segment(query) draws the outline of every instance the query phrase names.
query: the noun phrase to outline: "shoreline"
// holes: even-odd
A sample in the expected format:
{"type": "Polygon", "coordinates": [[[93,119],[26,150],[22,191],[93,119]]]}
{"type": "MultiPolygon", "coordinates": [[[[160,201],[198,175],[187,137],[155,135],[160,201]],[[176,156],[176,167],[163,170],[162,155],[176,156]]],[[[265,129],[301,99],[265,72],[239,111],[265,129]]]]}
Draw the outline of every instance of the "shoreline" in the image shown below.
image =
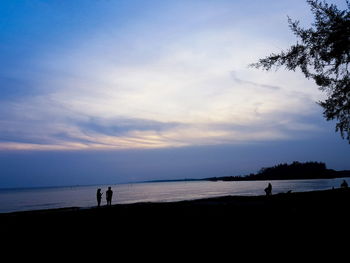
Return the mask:
{"type": "MultiPolygon", "coordinates": [[[[80,206],[72,206],[52,208],[35,209],[4,212],[0,212],[0,218],[9,215],[18,216],[26,214],[36,214],[57,213],[61,213],[74,211],[89,210],[114,209],[124,207],[140,206],[157,205],[163,205],[167,204],[170,206],[175,206],[180,205],[184,203],[191,205],[195,205],[207,202],[212,204],[217,202],[218,206],[222,201],[227,202],[234,202],[239,200],[239,202],[244,202],[248,203],[254,199],[262,200],[268,198],[264,195],[223,195],[221,196],[208,197],[202,198],[185,200],[173,201],[145,201],[126,203],[122,203],[112,204],[111,208],[106,205],[101,205],[101,207],[93,206],[80,206]]],[[[325,193],[332,191],[340,191],[345,192],[349,189],[334,188],[336,189],[315,190],[284,193],[282,192],[271,195],[270,199],[275,199],[281,197],[285,195],[294,195],[318,193],[320,194],[325,193]]]]}
{"type": "Polygon", "coordinates": [[[216,204],[218,205],[222,202],[234,203],[237,202],[244,202],[249,203],[249,201],[258,200],[276,200],[280,198],[297,196],[298,195],[306,197],[316,196],[320,198],[324,195],[328,195],[332,193],[342,193],[346,195],[348,194],[350,199],[350,188],[335,188],[333,189],[317,190],[294,192],[279,193],[273,194],[269,197],[262,195],[227,195],[195,199],[174,201],[150,201],[130,203],[114,204],[111,206],[103,205],[100,207],[95,206],[83,207],[74,206],[53,208],[35,209],[29,210],[25,210],[6,212],[0,213],[0,217],[12,215],[15,216],[23,214],[44,214],[54,212],[60,213],[61,212],[81,211],[88,210],[114,209],[123,207],[142,206],[164,205],[175,206],[184,204],[189,205],[197,205],[202,204],[212,205],[216,204]]]}
{"type": "MultiPolygon", "coordinates": [[[[239,176],[231,176],[234,177],[239,177],[239,179],[227,180],[221,179],[225,177],[217,177],[201,178],[197,179],[195,178],[181,179],[159,180],[134,181],[127,182],[123,182],[100,184],[92,184],[60,185],[36,186],[24,187],[6,187],[0,188],[0,191],[4,191],[23,190],[23,191],[30,190],[50,189],[63,188],[87,187],[97,186],[120,185],[141,184],[156,183],[179,182],[202,182],[200,181],[207,182],[249,182],[264,181],[268,182],[273,181],[293,181],[316,180],[321,180],[344,179],[350,179],[350,175],[345,176],[341,176],[325,178],[320,177],[312,178],[291,178],[257,179],[252,179],[246,178],[239,176]]],[[[349,170],[344,170],[347,172],[349,170]]]]}
{"type": "MultiPolygon", "coordinates": [[[[90,193],[89,199],[84,199],[80,198],[73,200],[67,197],[60,192],[56,193],[50,189],[59,189],[56,191],[73,191],[75,187],[80,191],[85,187],[90,188],[96,185],[86,185],[87,186],[63,186],[48,187],[18,189],[20,194],[17,198],[17,187],[13,193],[10,188],[2,192],[0,188],[0,198],[5,195],[0,203],[3,205],[0,211],[0,215],[9,213],[24,212],[40,210],[51,210],[72,207],[83,209],[87,209],[96,207],[96,202],[91,197],[94,193],[90,193]],[[32,189],[47,191],[51,194],[47,203],[42,196],[39,200],[36,195],[38,191],[31,192],[32,189]],[[30,191],[30,196],[27,198],[21,191],[30,191]],[[6,191],[10,191],[8,196],[6,191]],[[17,203],[13,201],[17,199],[17,203]]],[[[265,185],[255,186],[252,191],[237,191],[239,184],[234,186],[234,191],[225,191],[216,185],[217,181],[208,181],[202,180],[198,181],[211,185],[206,187],[212,188],[211,183],[216,194],[207,194],[207,190],[197,193],[197,189],[185,192],[183,191],[162,200],[156,196],[148,195],[147,191],[143,191],[147,194],[137,196],[130,195],[130,191],[132,184],[128,184],[127,191],[123,187],[116,189],[117,193],[124,190],[124,195],[117,196],[116,200],[112,200],[114,204],[132,204],[138,202],[165,202],[167,203],[181,201],[189,201],[204,198],[208,198],[227,195],[234,196],[246,196],[263,195],[263,190],[265,185]]],[[[341,183],[340,179],[344,180],[344,178],[336,178],[332,179],[325,179],[313,180],[308,179],[292,180],[276,180],[279,181],[274,189],[274,194],[284,193],[290,190],[294,193],[298,192],[313,191],[320,191],[330,189],[333,187],[338,188],[341,183]],[[288,181],[288,183],[294,184],[294,181],[298,181],[297,185],[292,187],[286,186],[284,181],[288,181]],[[311,184],[301,184],[302,181],[318,182],[316,185],[311,184]],[[325,183],[321,181],[325,180],[325,183]]],[[[150,184],[164,183],[162,182],[143,182],[144,185],[150,184]]],[[[251,180],[254,182],[261,182],[261,180],[251,180]]],[[[101,185],[97,185],[97,188],[101,188],[101,185]]],[[[119,187],[117,184],[111,186],[119,187]]],[[[218,182],[225,183],[224,181],[218,182]]],[[[262,181],[267,183],[268,181],[262,181]]]]}
{"type": "Polygon", "coordinates": [[[136,254],[142,251],[148,251],[150,255],[154,255],[165,248],[171,251],[188,251],[196,253],[195,247],[203,248],[205,253],[210,251],[217,253],[237,251],[241,248],[252,249],[265,247],[270,250],[280,247],[296,249],[301,246],[307,248],[316,244],[329,245],[346,245],[344,239],[350,232],[348,225],[350,221],[350,189],[338,189],[321,190],[305,192],[280,193],[268,197],[264,196],[225,196],[192,200],[171,202],[150,202],[127,204],[116,204],[109,207],[93,207],[87,208],[73,207],[13,212],[0,215],[0,234],[3,240],[15,247],[33,248],[34,252],[39,248],[49,246],[53,248],[72,249],[77,253],[77,248],[83,244],[100,249],[110,245],[118,248],[118,253],[131,252],[136,254]]]}
{"type": "Polygon", "coordinates": [[[51,225],[58,226],[60,230],[69,231],[74,229],[78,232],[86,223],[92,230],[96,227],[103,227],[103,222],[110,220],[122,225],[136,225],[149,224],[155,226],[178,223],[187,224],[198,220],[205,225],[216,224],[220,222],[226,223],[247,224],[253,220],[264,222],[278,222],[277,217],[287,222],[303,222],[303,220],[315,220],[326,223],[326,219],[341,221],[345,219],[350,221],[350,188],[338,189],[321,190],[304,192],[280,193],[269,196],[224,196],[192,200],[169,202],[144,202],[125,204],[116,204],[109,207],[105,206],[97,207],[69,207],[37,210],[19,211],[0,214],[0,224],[4,226],[0,232],[23,231],[30,231],[29,225],[36,226],[36,232],[51,225]],[[97,225],[92,223],[96,221],[97,225]]]}

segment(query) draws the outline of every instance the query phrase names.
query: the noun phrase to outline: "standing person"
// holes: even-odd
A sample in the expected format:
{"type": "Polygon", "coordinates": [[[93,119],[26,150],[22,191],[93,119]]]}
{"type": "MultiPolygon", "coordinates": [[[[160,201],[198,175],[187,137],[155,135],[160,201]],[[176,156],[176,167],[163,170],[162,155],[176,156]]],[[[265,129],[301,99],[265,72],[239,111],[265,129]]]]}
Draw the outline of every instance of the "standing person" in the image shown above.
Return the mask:
{"type": "Polygon", "coordinates": [[[266,196],[270,196],[272,193],[272,186],[270,182],[268,185],[264,190],[266,194],[266,196]]]}
{"type": "Polygon", "coordinates": [[[100,207],[102,197],[103,193],[101,193],[101,189],[99,189],[101,188],[97,189],[97,195],[96,193],[98,207],[100,207]]]}
{"type": "Polygon", "coordinates": [[[113,194],[113,190],[112,192],[111,187],[108,187],[108,191],[107,189],[106,194],[107,206],[111,206],[112,198],[113,194]]]}
{"type": "Polygon", "coordinates": [[[343,182],[341,184],[341,188],[348,188],[348,185],[346,181],[344,179],[343,182]]]}

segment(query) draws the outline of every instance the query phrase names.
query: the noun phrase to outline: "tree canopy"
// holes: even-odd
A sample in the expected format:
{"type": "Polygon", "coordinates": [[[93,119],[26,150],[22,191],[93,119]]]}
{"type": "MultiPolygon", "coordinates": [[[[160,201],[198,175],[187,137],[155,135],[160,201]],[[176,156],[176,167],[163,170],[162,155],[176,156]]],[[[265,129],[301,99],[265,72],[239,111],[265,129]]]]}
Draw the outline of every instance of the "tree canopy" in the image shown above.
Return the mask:
{"type": "Polygon", "coordinates": [[[350,76],[349,72],[350,52],[350,2],[346,0],[347,10],[340,10],[335,4],[329,4],[324,1],[312,0],[307,0],[308,3],[314,16],[314,21],[311,27],[306,29],[301,27],[299,21],[294,21],[290,18],[287,19],[291,30],[299,40],[286,51],[282,51],[278,54],[273,53],[250,66],[267,70],[284,66],[286,69],[294,71],[298,68],[302,71],[306,78],[313,79],[322,91],[327,92],[327,98],[323,101],[318,102],[324,109],[324,117],[328,120],[336,120],[336,131],[340,133],[343,139],[345,138],[350,142],[350,76]]]}

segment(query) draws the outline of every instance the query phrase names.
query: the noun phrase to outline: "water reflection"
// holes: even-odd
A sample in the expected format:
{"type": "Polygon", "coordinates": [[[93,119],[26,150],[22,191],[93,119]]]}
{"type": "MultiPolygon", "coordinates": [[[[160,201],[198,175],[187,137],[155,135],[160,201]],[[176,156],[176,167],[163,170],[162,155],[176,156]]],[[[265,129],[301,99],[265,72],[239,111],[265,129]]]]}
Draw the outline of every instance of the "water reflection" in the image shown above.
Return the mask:
{"type": "MultiPolygon", "coordinates": [[[[113,204],[131,203],[140,202],[165,202],[195,199],[228,195],[264,195],[264,189],[268,182],[264,181],[211,182],[209,181],[188,181],[184,182],[167,182],[127,184],[111,185],[115,195],[113,195],[113,204]]],[[[103,192],[107,189],[107,185],[98,185],[96,186],[84,186],[66,187],[0,190],[0,212],[66,207],[78,206],[79,207],[87,207],[96,206],[96,189],[101,188],[103,192]]],[[[283,193],[290,191],[296,192],[316,190],[321,190],[335,188],[339,188],[343,178],[336,179],[308,180],[282,180],[270,181],[273,187],[272,194],[283,193]]],[[[105,205],[105,200],[103,200],[101,205],[105,205]]]]}

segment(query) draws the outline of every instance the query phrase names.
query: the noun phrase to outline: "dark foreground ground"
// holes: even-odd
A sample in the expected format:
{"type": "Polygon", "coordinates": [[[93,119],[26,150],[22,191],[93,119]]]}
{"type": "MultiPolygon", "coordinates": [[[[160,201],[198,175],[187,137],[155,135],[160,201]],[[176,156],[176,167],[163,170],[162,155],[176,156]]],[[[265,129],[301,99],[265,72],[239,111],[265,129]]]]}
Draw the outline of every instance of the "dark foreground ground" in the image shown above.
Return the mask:
{"type": "Polygon", "coordinates": [[[180,247],[188,248],[199,242],[212,247],[214,243],[223,242],[232,247],[234,243],[264,246],[268,246],[273,239],[275,244],[285,244],[285,240],[294,243],[287,248],[293,248],[302,243],[307,246],[317,243],[329,246],[336,243],[348,244],[350,223],[350,189],[336,189],[332,190],[271,195],[270,197],[262,196],[229,196],[198,200],[167,203],[141,203],[88,209],[72,208],[32,211],[0,214],[1,240],[26,240],[28,245],[37,244],[35,240],[49,244],[54,240],[65,240],[59,241],[61,245],[67,242],[79,244],[88,240],[92,245],[121,244],[127,247],[147,246],[157,250],[159,246],[180,247]]]}
{"type": "Polygon", "coordinates": [[[334,230],[340,231],[341,224],[346,222],[350,226],[350,189],[335,189],[331,190],[280,194],[269,196],[228,196],[196,200],[165,203],[143,203],[114,205],[110,207],[79,208],[75,207],[59,209],[41,210],[0,214],[1,234],[12,233],[39,233],[55,232],[64,233],[94,231],[100,232],[105,231],[116,231],[120,233],[133,229],[158,228],[194,228],[198,227],[211,228],[219,227],[238,228],[245,226],[257,227],[265,225],[271,227],[292,224],[300,227],[310,224],[323,224],[327,228],[334,227],[334,230]]]}

